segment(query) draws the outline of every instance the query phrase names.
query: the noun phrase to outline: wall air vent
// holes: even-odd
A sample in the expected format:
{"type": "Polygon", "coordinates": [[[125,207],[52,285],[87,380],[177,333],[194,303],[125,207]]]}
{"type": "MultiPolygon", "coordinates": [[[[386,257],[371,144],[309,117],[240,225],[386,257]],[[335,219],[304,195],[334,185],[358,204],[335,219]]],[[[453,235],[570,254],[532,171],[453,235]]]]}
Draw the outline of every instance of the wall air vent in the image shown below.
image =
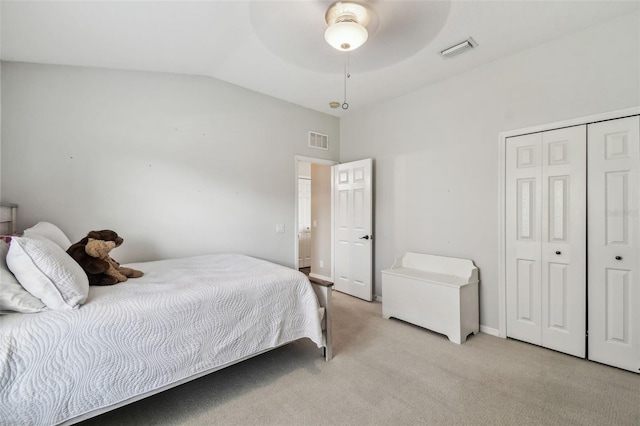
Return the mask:
{"type": "Polygon", "coordinates": [[[309,147],[319,149],[328,150],[328,135],[323,134],[312,131],[309,131],[309,147]]]}

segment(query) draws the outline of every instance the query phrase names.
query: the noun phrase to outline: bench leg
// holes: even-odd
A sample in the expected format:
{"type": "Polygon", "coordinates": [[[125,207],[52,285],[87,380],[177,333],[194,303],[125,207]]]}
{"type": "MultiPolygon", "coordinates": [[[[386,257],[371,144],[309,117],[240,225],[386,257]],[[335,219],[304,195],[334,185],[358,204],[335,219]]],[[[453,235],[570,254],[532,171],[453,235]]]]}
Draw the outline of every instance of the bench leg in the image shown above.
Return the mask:
{"type": "MultiPolygon", "coordinates": [[[[451,342],[458,344],[461,344],[462,342],[463,341],[459,338],[455,339],[457,338],[452,338],[448,336],[447,336],[451,342]]],[[[466,342],[466,337],[465,340],[466,342]]]]}

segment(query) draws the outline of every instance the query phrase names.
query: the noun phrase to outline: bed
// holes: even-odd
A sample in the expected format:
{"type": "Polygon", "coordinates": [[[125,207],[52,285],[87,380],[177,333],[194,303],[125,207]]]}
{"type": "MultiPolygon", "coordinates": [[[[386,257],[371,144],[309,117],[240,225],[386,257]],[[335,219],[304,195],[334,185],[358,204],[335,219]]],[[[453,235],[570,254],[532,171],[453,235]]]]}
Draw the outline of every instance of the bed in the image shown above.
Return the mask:
{"type": "Polygon", "coordinates": [[[108,287],[90,287],[85,301],[73,309],[46,309],[33,313],[11,313],[0,316],[0,424],[49,424],[74,423],[151,395],[299,339],[309,338],[321,349],[328,361],[331,357],[330,287],[311,284],[305,275],[295,270],[241,254],[218,254],[131,264],[127,266],[146,272],[143,277],[108,287]]]}

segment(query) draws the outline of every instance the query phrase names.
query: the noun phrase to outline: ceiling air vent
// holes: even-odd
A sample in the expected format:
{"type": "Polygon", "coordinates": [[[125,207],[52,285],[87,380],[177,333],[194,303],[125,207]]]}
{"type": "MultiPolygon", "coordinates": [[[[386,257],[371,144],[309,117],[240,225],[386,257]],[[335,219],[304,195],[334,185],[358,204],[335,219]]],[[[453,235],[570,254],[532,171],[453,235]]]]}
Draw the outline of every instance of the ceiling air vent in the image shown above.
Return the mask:
{"type": "Polygon", "coordinates": [[[445,58],[449,58],[456,55],[466,51],[474,48],[478,45],[472,37],[468,39],[448,48],[443,50],[440,52],[441,56],[445,58]]]}
{"type": "Polygon", "coordinates": [[[311,131],[309,131],[309,147],[319,149],[328,150],[328,135],[323,134],[311,131]]]}

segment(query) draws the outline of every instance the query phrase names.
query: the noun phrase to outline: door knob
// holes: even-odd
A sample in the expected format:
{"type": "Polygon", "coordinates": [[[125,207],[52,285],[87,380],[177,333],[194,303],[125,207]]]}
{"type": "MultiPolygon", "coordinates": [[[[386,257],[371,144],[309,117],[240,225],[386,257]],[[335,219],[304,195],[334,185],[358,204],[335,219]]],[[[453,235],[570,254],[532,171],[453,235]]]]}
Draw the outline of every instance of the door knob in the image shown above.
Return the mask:
{"type": "Polygon", "coordinates": [[[561,255],[561,251],[556,251],[555,254],[557,255],[561,255]]]}
{"type": "Polygon", "coordinates": [[[615,256],[615,259],[618,260],[622,260],[622,257],[620,256],[615,256]]]}
{"type": "Polygon", "coordinates": [[[365,235],[365,236],[359,238],[362,239],[368,240],[370,238],[369,235],[365,235]]]}

